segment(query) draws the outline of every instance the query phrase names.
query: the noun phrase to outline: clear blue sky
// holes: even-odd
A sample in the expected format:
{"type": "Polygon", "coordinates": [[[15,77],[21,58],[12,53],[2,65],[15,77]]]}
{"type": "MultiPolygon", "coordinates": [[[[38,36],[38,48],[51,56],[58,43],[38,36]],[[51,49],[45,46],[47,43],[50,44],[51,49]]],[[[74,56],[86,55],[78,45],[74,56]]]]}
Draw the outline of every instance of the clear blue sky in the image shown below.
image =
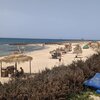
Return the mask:
{"type": "Polygon", "coordinates": [[[0,0],[0,37],[7,37],[34,38],[59,38],[64,39],[62,38],[68,39],[72,38],[74,39],[78,38],[91,39],[100,39],[100,0],[0,0]]]}

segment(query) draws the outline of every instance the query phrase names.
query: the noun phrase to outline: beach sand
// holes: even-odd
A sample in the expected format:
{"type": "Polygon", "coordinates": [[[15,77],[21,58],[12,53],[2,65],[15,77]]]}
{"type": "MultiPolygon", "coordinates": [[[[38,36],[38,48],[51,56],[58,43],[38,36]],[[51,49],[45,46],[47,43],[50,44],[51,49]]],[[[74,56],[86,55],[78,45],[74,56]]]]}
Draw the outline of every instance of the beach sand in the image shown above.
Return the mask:
{"type": "MultiPolygon", "coordinates": [[[[73,54],[73,51],[66,54],[62,55],[62,60],[60,64],[58,59],[52,59],[51,54],[49,52],[57,48],[64,47],[64,45],[55,45],[57,44],[53,45],[53,44],[51,45],[46,45],[46,49],[35,51],[28,53],[26,54],[28,55],[32,57],[33,57],[32,64],[32,73],[36,73],[45,69],[46,68],[52,69],[54,66],[57,66],[61,64],[67,65],[72,63],[72,61],[78,60],[80,59],[75,59],[76,54],[73,54]]],[[[92,49],[83,49],[83,51],[82,55],[79,56],[83,57],[82,60],[86,60],[87,58],[88,57],[89,57],[95,53],[92,49]]],[[[22,63],[18,65],[18,69],[20,66],[23,67],[25,72],[29,72],[29,62],[25,62],[27,63],[22,63]]],[[[72,48],[76,47],[74,46],[75,44],[75,42],[72,47],[72,48]]],[[[83,43],[82,46],[84,45],[83,43]]]]}
{"type": "MultiPolygon", "coordinates": [[[[50,51],[51,51],[57,48],[64,47],[64,45],[51,44],[49,45],[45,45],[45,49],[35,51],[26,53],[26,55],[33,57],[33,59],[31,63],[32,65],[31,67],[32,73],[36,73],[40,72],[46,68],[52,69],[54,66],[57,66],[62,64],[67,65],[72,63],[72,61],[75,61],[80,59],[75,59],[76,54],[73,54],[73,50],[70,52],[61,56],[62,60],[60,63],[58,59],[52,59],[51,56],[50,51]]],[[[89,49],[83,49],[83,53],[79,56],[83,57],[82,60],[85,60],[89,57],[95,53],[91,48],[89,49]]],[[[23,63],[19,63],[18,65],[18,69],[19,71],[21,66],[23,68],[25,73],[29,73],[30,71],[29,66],[29,62],[25,62],[23,63]]],[[[8,81],[8,79],[6,78],[0,78],[1,81],[4,82],[8,81]]],[[[13,63],[9,64],[3,63],[3,66],[15,65],[13,63]]],[[[73,43],[72,45],[72,49],[75,47],[76,43],[73,43]]],[[[82,47],[87,43],[79,43],[81,44],[81,48],[82,47]]]]}

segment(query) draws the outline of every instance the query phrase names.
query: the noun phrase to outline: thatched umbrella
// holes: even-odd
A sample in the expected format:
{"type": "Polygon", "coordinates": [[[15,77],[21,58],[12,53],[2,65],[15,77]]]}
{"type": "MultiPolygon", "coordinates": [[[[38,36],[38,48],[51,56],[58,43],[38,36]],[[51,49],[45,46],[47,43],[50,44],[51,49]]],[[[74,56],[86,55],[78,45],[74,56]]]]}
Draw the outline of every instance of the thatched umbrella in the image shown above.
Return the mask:
{"type": "Polygon", "coordinates": [[[72,52],[77,54],[77,55],[81,53],[82,53],[82,49],[80,45],[76,45],[75,49],[74,47],[74,52],[72,52]]]}
{"type": "Polygon", "coordinates": [[[17,68],[17,63],[29,61],[30,69],[30,75],[31,73],[31,61],[33,58],[29,56],[25,55],[9,55],[11,56],[4,57],[1,61],[1,62],[10,63],[15,63],[15,67],[17,68]]]}

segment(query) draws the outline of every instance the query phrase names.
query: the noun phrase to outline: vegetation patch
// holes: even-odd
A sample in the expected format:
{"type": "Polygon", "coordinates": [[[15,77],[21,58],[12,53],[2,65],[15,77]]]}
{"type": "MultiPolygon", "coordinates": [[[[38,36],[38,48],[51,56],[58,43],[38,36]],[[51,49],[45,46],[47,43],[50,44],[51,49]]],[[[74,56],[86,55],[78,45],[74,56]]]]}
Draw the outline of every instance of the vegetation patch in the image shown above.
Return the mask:
{"type": "Polygon", "coordinates": [[[11,81],[7,84],[2,85],[1,83],[0,86],[0,100],[2,100],[2,98],[7,98],[7,100],[17,100],[15,99],[22,100],[42,100],[88,100],[89,94],[85,92],[81,92],[85,90],[84,85],[83,87],[83,82],[88,79],[92,77],[95,73],[100,72],[100,53],[96,54],[95,53],[92,57],[88,58],[85,62],[81,60],[80,60],[69,65],[68,66],[62,65],[58,67],[54,67],[52,70],[48,69],[46,69],[40,73],[39,73],[33,78],[29,78],[25,80],[21,79],[15,79],[11,81]]]}

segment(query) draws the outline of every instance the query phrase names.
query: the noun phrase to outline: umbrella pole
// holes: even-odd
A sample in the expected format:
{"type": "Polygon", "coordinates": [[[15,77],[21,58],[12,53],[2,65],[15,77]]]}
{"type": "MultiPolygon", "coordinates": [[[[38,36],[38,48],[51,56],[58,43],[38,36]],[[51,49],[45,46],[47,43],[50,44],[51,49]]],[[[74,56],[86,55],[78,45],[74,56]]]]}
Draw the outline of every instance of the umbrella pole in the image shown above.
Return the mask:
{"type": "Polygon", "coordinates": [[[17,62],[15,62],[15,68],[17,71],[17,62]]]}
{"type": "Polygon", "coordinates": [[[0,73],[0,78],[2,75],[2,63],[1,61],[0,73]]]}
{"type": "Polygon", "coordinates": [[[31,59],[29,62],[30,70],[30,75],[31,73],[31,59]]]}

